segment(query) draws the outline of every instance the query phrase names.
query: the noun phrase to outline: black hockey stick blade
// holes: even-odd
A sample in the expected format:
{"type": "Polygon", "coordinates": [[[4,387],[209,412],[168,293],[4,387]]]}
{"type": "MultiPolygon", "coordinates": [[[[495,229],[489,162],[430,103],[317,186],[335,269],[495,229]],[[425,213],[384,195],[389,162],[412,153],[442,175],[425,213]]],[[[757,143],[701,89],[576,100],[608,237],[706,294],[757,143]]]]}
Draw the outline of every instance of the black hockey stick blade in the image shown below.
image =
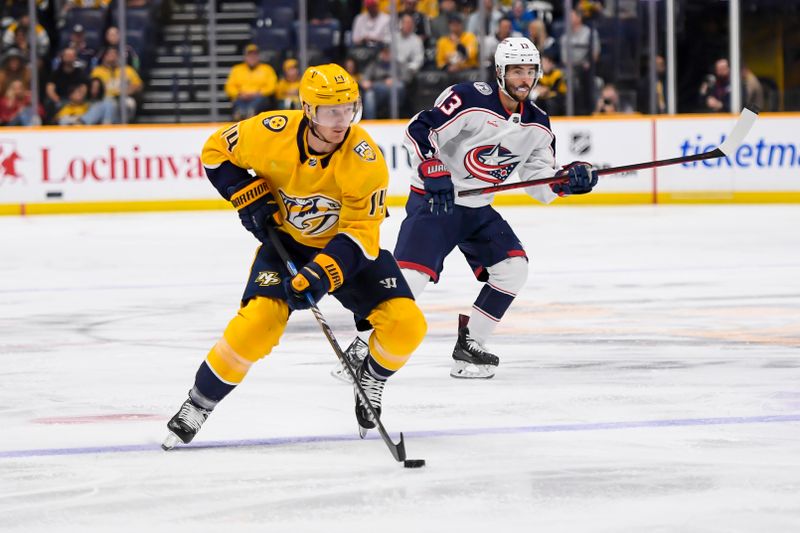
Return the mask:
{"type": "MultiPolygon", "coordinates": [[[[741,113],[733,129],[719,147],[703,153],[680,157],[606,168],[596,170],[598,175],[607,175],[680,164],[728,156],[733,156],[752,127],[758,115],[755,111],[745,108],[741,113]]],[[[464,190],[458,193],[458,197],[467,197],[487,194],[539,185],[563,182],[567,180],[567,172],[559,171],[554,176],[547,178],[510,183],[480,188],[464,190]]]]}
{"type": "MultiPolygon", "coordinates": [[[[406,453],[402,431],[398,443],[394,443],[382,423],[378,414],[356,376],[356,372],[343,352],[324,316],[318,308],[311,295],[307,293],[306,297],[311,305],[311,310],[333,350],[351,377],[360,399],[366,406],[370,414],[376,422],[376,426],[383,440],[397,462],[403,462],[406,458],[406,453]]],[[[270,225],[267,225],[267,231],[271,243],[275,248],[291,275],[295,276],[298,271],[294,263],[280,240],[276,229],[270,225]]]]}

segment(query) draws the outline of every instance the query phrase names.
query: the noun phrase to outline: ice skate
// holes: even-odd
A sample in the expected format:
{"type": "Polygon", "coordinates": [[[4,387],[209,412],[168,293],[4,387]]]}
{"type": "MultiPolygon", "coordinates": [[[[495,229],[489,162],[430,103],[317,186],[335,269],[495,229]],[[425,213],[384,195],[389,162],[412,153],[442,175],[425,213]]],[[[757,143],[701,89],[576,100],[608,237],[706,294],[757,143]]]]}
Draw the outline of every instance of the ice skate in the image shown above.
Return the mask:
{"type": "Polygon", "coordinates": [[[459,322],[458,339],[452,354],[454,360],[450,373],[453,378],[476,379],[489,379],[493,377],[499,362],[499,358],[486,350],[482,344],[470,337],[468,323],[469,317],[465,315],[459,315],[459,322]]]}
{"type": "Polygon", "coordinates": [[[191,399],[187,399],[183,404],[180,409],[167,424],[168,434],[161,445],[164,450],[170,450],[180,442],[187,444],[191,442],[207,418],[211,411],[202,408],[193,403],[191,399]]]}
{"type": "MultiPolygon", "coordinates": [[[[357,371],[362,364],[369,352],[368,344],[360,338],[356,337],[344,352],[352,368],[357,371]]],[[[335,368],[331,370],[331,375],[335,378],[349,384],[353,383],[350,373],[346,369],[343,363],[339,361],[335,368]]]]}
{"type": "MultiPolygon", "coordinates": [[[[366,361],[358,367],[357,376],[363,389],[379,417],[382,410],[381,405],[383,389],[386,381],[375,379],[366,367],[366,361]]],[[[355,412],[359,428],[359,433],[361,438],[365,437],[369,429],[375,428],[376,424],[367,407],[359,397],[357,389],[354,384],[355,406],[355,412]]]]}

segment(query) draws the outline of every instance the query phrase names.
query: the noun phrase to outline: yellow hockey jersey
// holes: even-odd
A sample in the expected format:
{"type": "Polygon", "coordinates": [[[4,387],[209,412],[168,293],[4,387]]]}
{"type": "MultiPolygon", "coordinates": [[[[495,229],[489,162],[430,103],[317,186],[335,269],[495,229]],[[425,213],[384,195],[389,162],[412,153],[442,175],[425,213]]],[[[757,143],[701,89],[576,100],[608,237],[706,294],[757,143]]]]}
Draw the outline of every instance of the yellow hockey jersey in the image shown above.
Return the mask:
{"type": "Polygon", "coordinates": [[[357,125],[351,126],[342,144],[330,154],[312,154],[306,139],[308,123],[301,110],[265,112],[231,126],[223,127],[211,136],[204,145],[201,158],[205,167],[214,168],[227,161],[241,168],[252,170],[257,176],[266,180],[280,207],[283,223],[279,228],[301,244],[322,249],[336,234],[345,234],[357,245],[368,259],[375,259],[379,251],[379,227],[386,214],[385,206],[388,183],[388,168],[378,147],[364,129],[357,125]]]}

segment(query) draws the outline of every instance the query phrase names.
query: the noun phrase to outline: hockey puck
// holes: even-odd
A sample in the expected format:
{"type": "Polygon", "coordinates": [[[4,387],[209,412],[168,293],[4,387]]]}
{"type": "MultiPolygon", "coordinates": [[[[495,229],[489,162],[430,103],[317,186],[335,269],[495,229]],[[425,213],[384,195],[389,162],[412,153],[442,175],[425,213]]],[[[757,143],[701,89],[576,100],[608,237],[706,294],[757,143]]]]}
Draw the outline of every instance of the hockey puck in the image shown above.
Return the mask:
{"type": "Polygon", "coordinates": [[[419,468],[424,467],[426,463],[424,459],[408,459],[404,460],[403,464],[405,468],[419,468]]]}

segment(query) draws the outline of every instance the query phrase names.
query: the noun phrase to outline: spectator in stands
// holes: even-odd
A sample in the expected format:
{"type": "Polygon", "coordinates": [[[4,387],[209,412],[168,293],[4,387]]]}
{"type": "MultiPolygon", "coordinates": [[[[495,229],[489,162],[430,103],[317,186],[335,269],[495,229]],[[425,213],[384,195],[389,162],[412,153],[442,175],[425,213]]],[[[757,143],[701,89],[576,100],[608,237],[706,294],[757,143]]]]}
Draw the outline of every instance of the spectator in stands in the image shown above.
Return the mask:
{"type": "Polygon", "coordinates": [[[527,31],[527,36],[534,44],[540,53],[540,54],[549,53],[554,57],[556,57],[556,42],[554,38],[548,35],[544,22],[540,19],[535,19],[528,24],[527,31]]]}
{"type": "Polygon", "coordinates": [[[431,34],[430,42],[436,45],[439,39],[446,36],[450,33],[449,26],[449,16],[457,13],[457,8],[455,0],[440,0],[439,15],[430,20],[431,34]]]}
{"type": "Polygon", "coordinates": [[[16,79],[11,81],[3,95],[0,99],[0,125],[7,126],[28,126],[33,124],[35,114],[31,102],[31,98],[30,91],[25,89],[22,80],[16,79]]]}
{"type": "Polygon", "coordinates": [[[84,83],[79,83],[69,88],[67,97],[54,117],[55,123],[62,126],[74,125],[82,123],[81,119],[89,110],[90,105],[87,99],[88,86],[84,83]]]}
{"type": "Polygon", "coordinates": [[[67,12],[71,9],[76,7],[81,8],[106,8],[111,2],[111,0],[66,0],[61,7],[61,20],[65,19],[67,12]]]}
{"type": "MultiPolygon", "coordinates": [[[[30,28],[30,16],[26,14],[20,17],[18,21],[10,24],[3,35],[3,48],[6,49],[15,46],[20,49],[25,54],[29,47],[28,32],[30,28]]],[[[37,23],[35,30],[37,46],[37,56],[41,58],[49,53],[50,43],[49,37],[44,27],[37,23]]]]}
{"type": "Polygon", "coordinates": [[[364,90],[362,95],[364,118],[369,119],[382,118],[389,116],[384,110],[388,107],[391,96],[391,90],[394,85],[397,89],[399,105],[403,103],[405,96],[405,88],[402,81],[393,79],[391,75],[391,51],[388,45],[383,44],[376,59],[369,63],[365,68],[359,84],[364,90]]]}
{"type": "Polygon", "coordinates": [[[415,33],[416,24],[413,15],[406,13],[400,17],[400,32],[397,38],[397,61],[400,72],[400,78],[407,85],[411,83],[422,66],[425,59],[423,41],[421,37],[415,33]]]}
{"type": "Polygon", "coordinates": [[[49,79],[46,84],[45,89],[46,96],[45,107],[48,116],[54,115],[62,106],[70,95],[71,92],[75,87],[87,83],[86,74],[82,67],[78,59],[76,51],[72,48],[64,48],[59,55],[58,67],[52,72],[49,79]]]}
{"type": "MultiPolygon", "coordinates": [[[[655,59],[656,77],[656,114],[662,114],[667,112],[666,99],[666,64],[663,56],[657,55],[655,59]]],[[[639,111],[643,113],[651,113],[650,104],[650,76],[648,67],[640,79],[637,94],[639,111]]]]}
{"type": "MultiPolygon", "coordinates": [[[[103,55],[101,64],[94,68],[91,73],[91,78],[99,78],[103,83],[105,94],[105,99],[114,103],[118,113],[118,101],[121,91],[123,69],[119,67],[119,56],[117,48],[107,48],[103,55]]],[[[126,96],[125,100],[129,119],[135,115],[136,105],[135,96],[142,92],[143,83],[136,70],[126,64],[124,71],[126,82],[126,96]]],[[[115,118],[116,124],[119,120],[115,118]]]]}
{"type": "MultiPolygon", "coordinates": [[[[577,68],[588,69],[590,60],[594,60],[596,62],[599,57],[601,49],[599,36],[597,30],[591,29],[585,25],[579,10],[572,10],[570,14],[571,36],[569,43],[571,46],[570,56],[572,60],[572,64],[577,68]],[[590,53],[590,42],[591,44],[591,56],[590,53]]],[[[567,45],[567,35],[566,31],[560,39],[560,50],[562,63],[566,63],[567,45]]]]}
{"type": "Polygon", "coordinates": [[[547,52],[541,55],[541,65],[543,74],[539,82],[532,92],[533,99],[538,106],[550,115],[564,115],[566,104],[567,83],[562,71],[557,67],[554,56],[547,52]]]}
{"type": "Polygon", "coordinates": [[[731,89],[730,80],[730,68],[728,60],[724,58],[720,58],[715,62],[714,73],[707,75],[700,87],[699,92],[701,110],[709,112],[730,112],[730,93],[731,89]]]}
{"type": "Polygon", "coordinates": [[[367,11],[357,15],[353,22],[352,39],[353,44],[357,46],[378,46],[383,43],[387,42],[390,37],[390,18],[388,14],[379,11],[377,0],[364,0],[364,7],[367,11]]]}
{"type": "Polygon", "coordinates": [[[477,8],[471,13],[467,21],[466,27],[466,31],[474,34],[477,36],[483,35],[490,36],[496,33],[501,19],[505,17],[502,10],[497,7],[496,0],[478,0],[483,1],[485,13],[485,24],[482,32],[480,26],[480,14],[477,8]]]}
{"type": "Polygon", "coordinates": [[[310,24],[314,25],[327,24],[333,21],[334,15],[331,9],[331,4],[334,3],[327,0],[307,0],[307,17],[310,24]]]}
{"type": "MultiPolygon", "coordinates": [[[[76,52],[78,60],[81,62],[81,67],[85,69],[92,69],[100,62],[101,54],[97,54],[97,51],[89,47],[85,35],[85,28],[80,24],[75,24],[72,29],[69,36],[69,40],[65,47],[72,48],[76,52]]],[[[54,62],[54,68],[57,68],[60,60],[60,56],[54,62]]]]}
{"type": "Polygon", "coordinates": [[[744,64],[741,69],[742,75],[742,86],[744,106],[750,109],[761,110],[765,110],[765,100],[764,91],[761,83],[753,72],[744,64]]]}
{"type": "Polygon", "coordinates": [[[501,18],[497,26],[497,31],[493,34],[487,35],[484,40],[483,45],[488,52],[486,56],[486,64],[482,66],[489,71],[490,75],[493,75],[494,67],[494,54],[498,44],[508,37],[518,37],[521,35],[513,33],[512,24],[510,18],[501,18]]]}
{"type": "Polygon", "coordinates": [[[275,97],[278,109],[301,109],[299,97],[300,73],[297,59],[288,59],[284,61],[282,68],[283,75],[277,83],[275,97]]]}
{"type": "Polygon", "coordinates": [[[361,86],[361,75],[358,63],[353,57],[349,56],[344,59],[343,67],[359,85],[359,89],[361,94],[363,94],[363,89],[361,86]]]}
{"type": "Polygon", "coordinates": [[[436,54],[436,62],[437,68],[445,70],[450,73],[456,73],[466,70],[478,68],[478,43],[475,35],[464,31],[464,25],[463,20],[459,14],[454,13],[450,15],[449,27],[450,31],[449,35],[442,37],[437,41],[436,54]]]}
{"type": "Polygon", "coordinates": [[[414,26],[413,27],[414,33],[419,36],[424,44],[428,41],[431,33],[429,18],[418,10],[418,0],[403,0],[402,9],[398,13],[398,18],[402,20],[403,15],[408,15],[412,17],[414,26]]]}
{"type": "Polygon", "coordinates": [[[268,64],[260,62],[258,45],[249,44],[245,47],[244,62],[237,64],[232,68],[225,85],[225,91],[233,103],[233,119],[237,121],[250,117],[271,107],[277,83],[277,76],[273,68],[268,64]]]}
{"type": "Polygon", "coordinates": [[[603,88],[600,96],[596,104],[594,114],[607,114],[628,113],[632,113],[633,109],[627,104],[622,104],[615,85],[611,83],[606,83],[603,88]]]}
{"type": "MultiPolygon", "coordinates": [[[[105,30],[104,39],[105,47],[110,47],[119,48],[120,38],[119,29],[115,26],[110,26],[105,30]]],[[[126,44],[126,56],[128,65],[132,66],[135,70],[139,71],[141,65],[139,56],[131,45],[126,44]]],[[[96,57],[95,64],[98,64],[102,56],[102,50],[96,57]]]]}
{"type": "Polygon", "coordinates": [[[522,0],[514,0],[510,14],[508,15],[512,22],[513,31],[521,33],[523,35],[527,35],[529,23],[535,19],[535,14],[532,12],[527,10],[525,4],[522,0]]]}
{"type": "Polygon", "coordinates": [[[566,63],[570,57],[576,74],[575,79],[577,83],[575,104],[577,114],[588,114],[593,112],[596,102],[596,81],[594,75],[594,67],[600,55],[600,40],[597,30],[591,29],[583,23],[582,16],[576,8],[570,12],[570,25],[571,33],[568,46],[566,31],[559,41],[559,47],[562,63],[566,63]]]}
{"type": "Polygon", "coordinates": [[[5,95],[8,88],[11,83],[16,80],[21,80],[26,91],[30,89],[30,81],[31,75],[30,70],[26,64],[26,58],[17,48],[11,48],[5,52],[0,63],[0,95],[5,95]]]}

